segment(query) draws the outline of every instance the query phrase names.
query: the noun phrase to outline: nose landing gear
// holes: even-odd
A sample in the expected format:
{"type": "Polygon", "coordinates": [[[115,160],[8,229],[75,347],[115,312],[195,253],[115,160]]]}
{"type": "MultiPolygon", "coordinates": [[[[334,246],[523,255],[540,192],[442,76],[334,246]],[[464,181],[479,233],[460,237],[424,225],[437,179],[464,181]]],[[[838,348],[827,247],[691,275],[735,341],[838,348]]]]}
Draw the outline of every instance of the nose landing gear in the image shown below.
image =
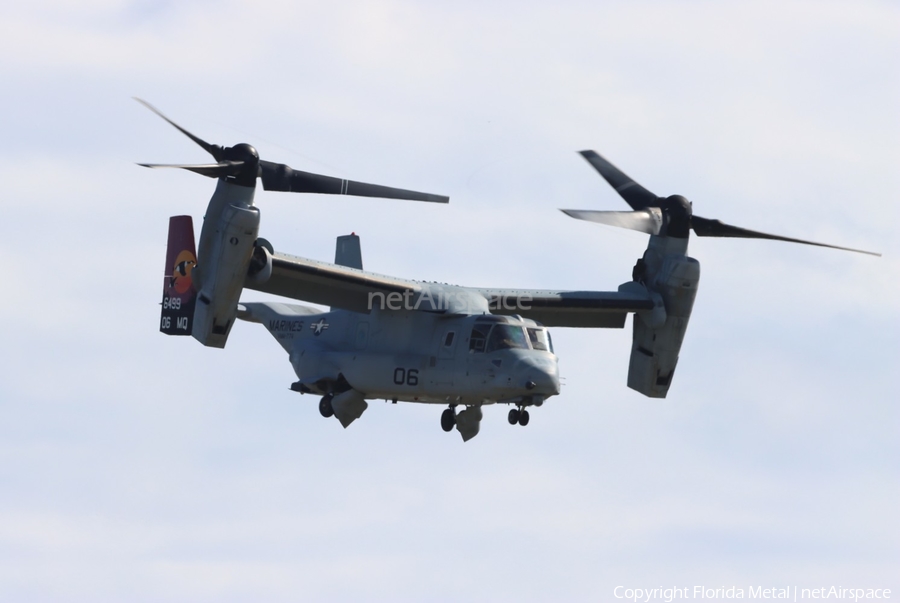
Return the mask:
{"type": "Polygon", "coordinates": [[[518,424],[522,426],[526,426],[529,422],[530,416],[528,411],[523,408],[514,408],[509,411],[508,418],[509,423],[512,425],[518,424]]]}

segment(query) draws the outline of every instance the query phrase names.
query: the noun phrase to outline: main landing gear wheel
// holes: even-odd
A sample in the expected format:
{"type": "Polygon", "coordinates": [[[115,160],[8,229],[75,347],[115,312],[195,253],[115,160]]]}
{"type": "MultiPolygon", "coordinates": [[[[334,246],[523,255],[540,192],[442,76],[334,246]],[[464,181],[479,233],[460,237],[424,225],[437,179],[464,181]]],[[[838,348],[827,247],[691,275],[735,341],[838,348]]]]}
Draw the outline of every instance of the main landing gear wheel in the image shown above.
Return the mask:
{"type": "Polygon", "coordinates": [[[525,427],[528,423],[530,418],[528,411],[524,409],[518,409],[514,408],[509,411],[508,418],[508,422],[512,425],[518,424],[525,427]]]}
{"type": "Polygon", "coordinates": [[[510,425],[515,425],[519,422],[520,414],[519,409],[514,408],[509,411],[508,416],[508,421],[510,425]]]}
{"type": "Polygon", "coordinates": [[[329,393],[322,397],[319,403],[319,412],[323,417],[328,418],[332,417],[334,413],[332,402],[334,395],[333,393],[329,393]]]}
{"type": "Polygon", "coordinates": [[[454,411],[452,408],[448,408],[443,411],[441,418],[441,426],[444,431],[447,432],[451,431],[456,424],[456,416],[454,411]]]}

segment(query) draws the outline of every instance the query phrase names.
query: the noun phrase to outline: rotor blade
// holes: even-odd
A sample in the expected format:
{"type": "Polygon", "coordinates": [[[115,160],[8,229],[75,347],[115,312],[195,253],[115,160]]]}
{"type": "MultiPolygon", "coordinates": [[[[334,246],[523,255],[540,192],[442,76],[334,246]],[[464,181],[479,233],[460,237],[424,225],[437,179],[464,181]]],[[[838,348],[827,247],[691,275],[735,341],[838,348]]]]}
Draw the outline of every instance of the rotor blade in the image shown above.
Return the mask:
{"type": "Polygon", "coordinates": [[[718,220],[707,219],[694,215],[692,219],[692,227],[697,236],[706,237],[722,237],[775,240],[830,248],[866,254],[881,257],[880,253],[838,246],[804,240],[759,232],[725,224],[718,220]]]}
{"type": "Polygon", "coordinates": [[[223,148],[217,145],[210,144],[189,132],[168,118],[149,103],[137,97],[132,97],[137,101],[173,126],[209,153],[217,161],[221,161],[223,157],[223,148]]]}
{"type": "Polygon", "coordinates": [[[223,177],[237,173],[245,162],[231,160],[213,164],[192,165],[176,164],[153,164],[139,163],[140,166],[151,168],[172,168],[183,169],[212,178],[218,178],[223,177]]]}
{"type": "Polygon", "coordinates": [[[580,210],[559,210],[571,217],[582,220],[630,229],[652,235],[658,235],[662,226],[662,211],[658,208],[653,207],[631,212],[580,210]]]}
{"type": "Polygon", "coordinates": [[[349,195],[367,197],[375,197],[443,203],[449,203],[449,197],[353,181],[295,170],[286,165],[260,160],[260,176],[265,190],[270,191],[349,195]]]}
{"type": "Polygon", "coordinates": [[[638,210],[659,205],[659,198],[636,182],[604,158],[591,149],[579,152],[620,195],[633,209],[638,210]]]}

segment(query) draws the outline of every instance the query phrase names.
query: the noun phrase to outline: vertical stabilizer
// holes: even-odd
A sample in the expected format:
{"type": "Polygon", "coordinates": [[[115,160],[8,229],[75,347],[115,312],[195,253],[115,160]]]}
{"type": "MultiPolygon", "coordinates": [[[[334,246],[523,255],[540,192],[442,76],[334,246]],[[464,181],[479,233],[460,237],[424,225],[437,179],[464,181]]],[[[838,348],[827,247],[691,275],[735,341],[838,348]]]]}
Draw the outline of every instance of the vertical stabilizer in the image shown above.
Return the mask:
{"type": "Polygon", "coordinates": [[[192,219],[189,215],[170,217],[161,316],[160,331],[168,335],[191,335],[196,297],[192,279],[192,272],[197,263],[192,219]]]}
{"type": "Polygon", "coordinates": [[[354,233],[337,237],[336,243],[335,264],[361,270],[363,270],[361,254],[360,238],[354,233]]]}

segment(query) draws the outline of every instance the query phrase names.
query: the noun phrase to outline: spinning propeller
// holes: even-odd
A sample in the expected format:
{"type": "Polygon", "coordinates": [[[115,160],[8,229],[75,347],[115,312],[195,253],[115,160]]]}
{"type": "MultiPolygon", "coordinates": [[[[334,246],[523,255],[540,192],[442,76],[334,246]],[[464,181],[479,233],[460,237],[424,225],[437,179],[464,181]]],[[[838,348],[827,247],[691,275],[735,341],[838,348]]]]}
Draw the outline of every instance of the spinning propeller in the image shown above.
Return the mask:
{"type": "Polygon", "coordinates": [[[759,232],[726,224],[720,221],[693,215],[691,203],[683,196],[658,197],[640,185],[596,152],[589,150],[580,153],[634,210],[630,212],[616,211],[560,210],[573,218],[631,229],[653,235],[661,235],[679,238],[687,238],[691,228],[698,237],[724,237],[774,240],[806,244],[879,256],[882,254],[872,252],[759,232]]]}
{"type": "Polygon", "coordinates": [[[286,165],[260,160],[255,148],[245,143],[229,147],[210,144],[194,135],[171,120],[146,101],[135,99],[177,129],[210,154],[217,163],[194,165],[170,164],[138,164],[150,168],[176,168],[188,170],[212,178],[224,178],[235,184],[254,188],[257,177],[261,179],[264,190],[303,193],[336,194],[444,203],[449,203],[449,197],[365,183],[295,170],[286,165]]]}

